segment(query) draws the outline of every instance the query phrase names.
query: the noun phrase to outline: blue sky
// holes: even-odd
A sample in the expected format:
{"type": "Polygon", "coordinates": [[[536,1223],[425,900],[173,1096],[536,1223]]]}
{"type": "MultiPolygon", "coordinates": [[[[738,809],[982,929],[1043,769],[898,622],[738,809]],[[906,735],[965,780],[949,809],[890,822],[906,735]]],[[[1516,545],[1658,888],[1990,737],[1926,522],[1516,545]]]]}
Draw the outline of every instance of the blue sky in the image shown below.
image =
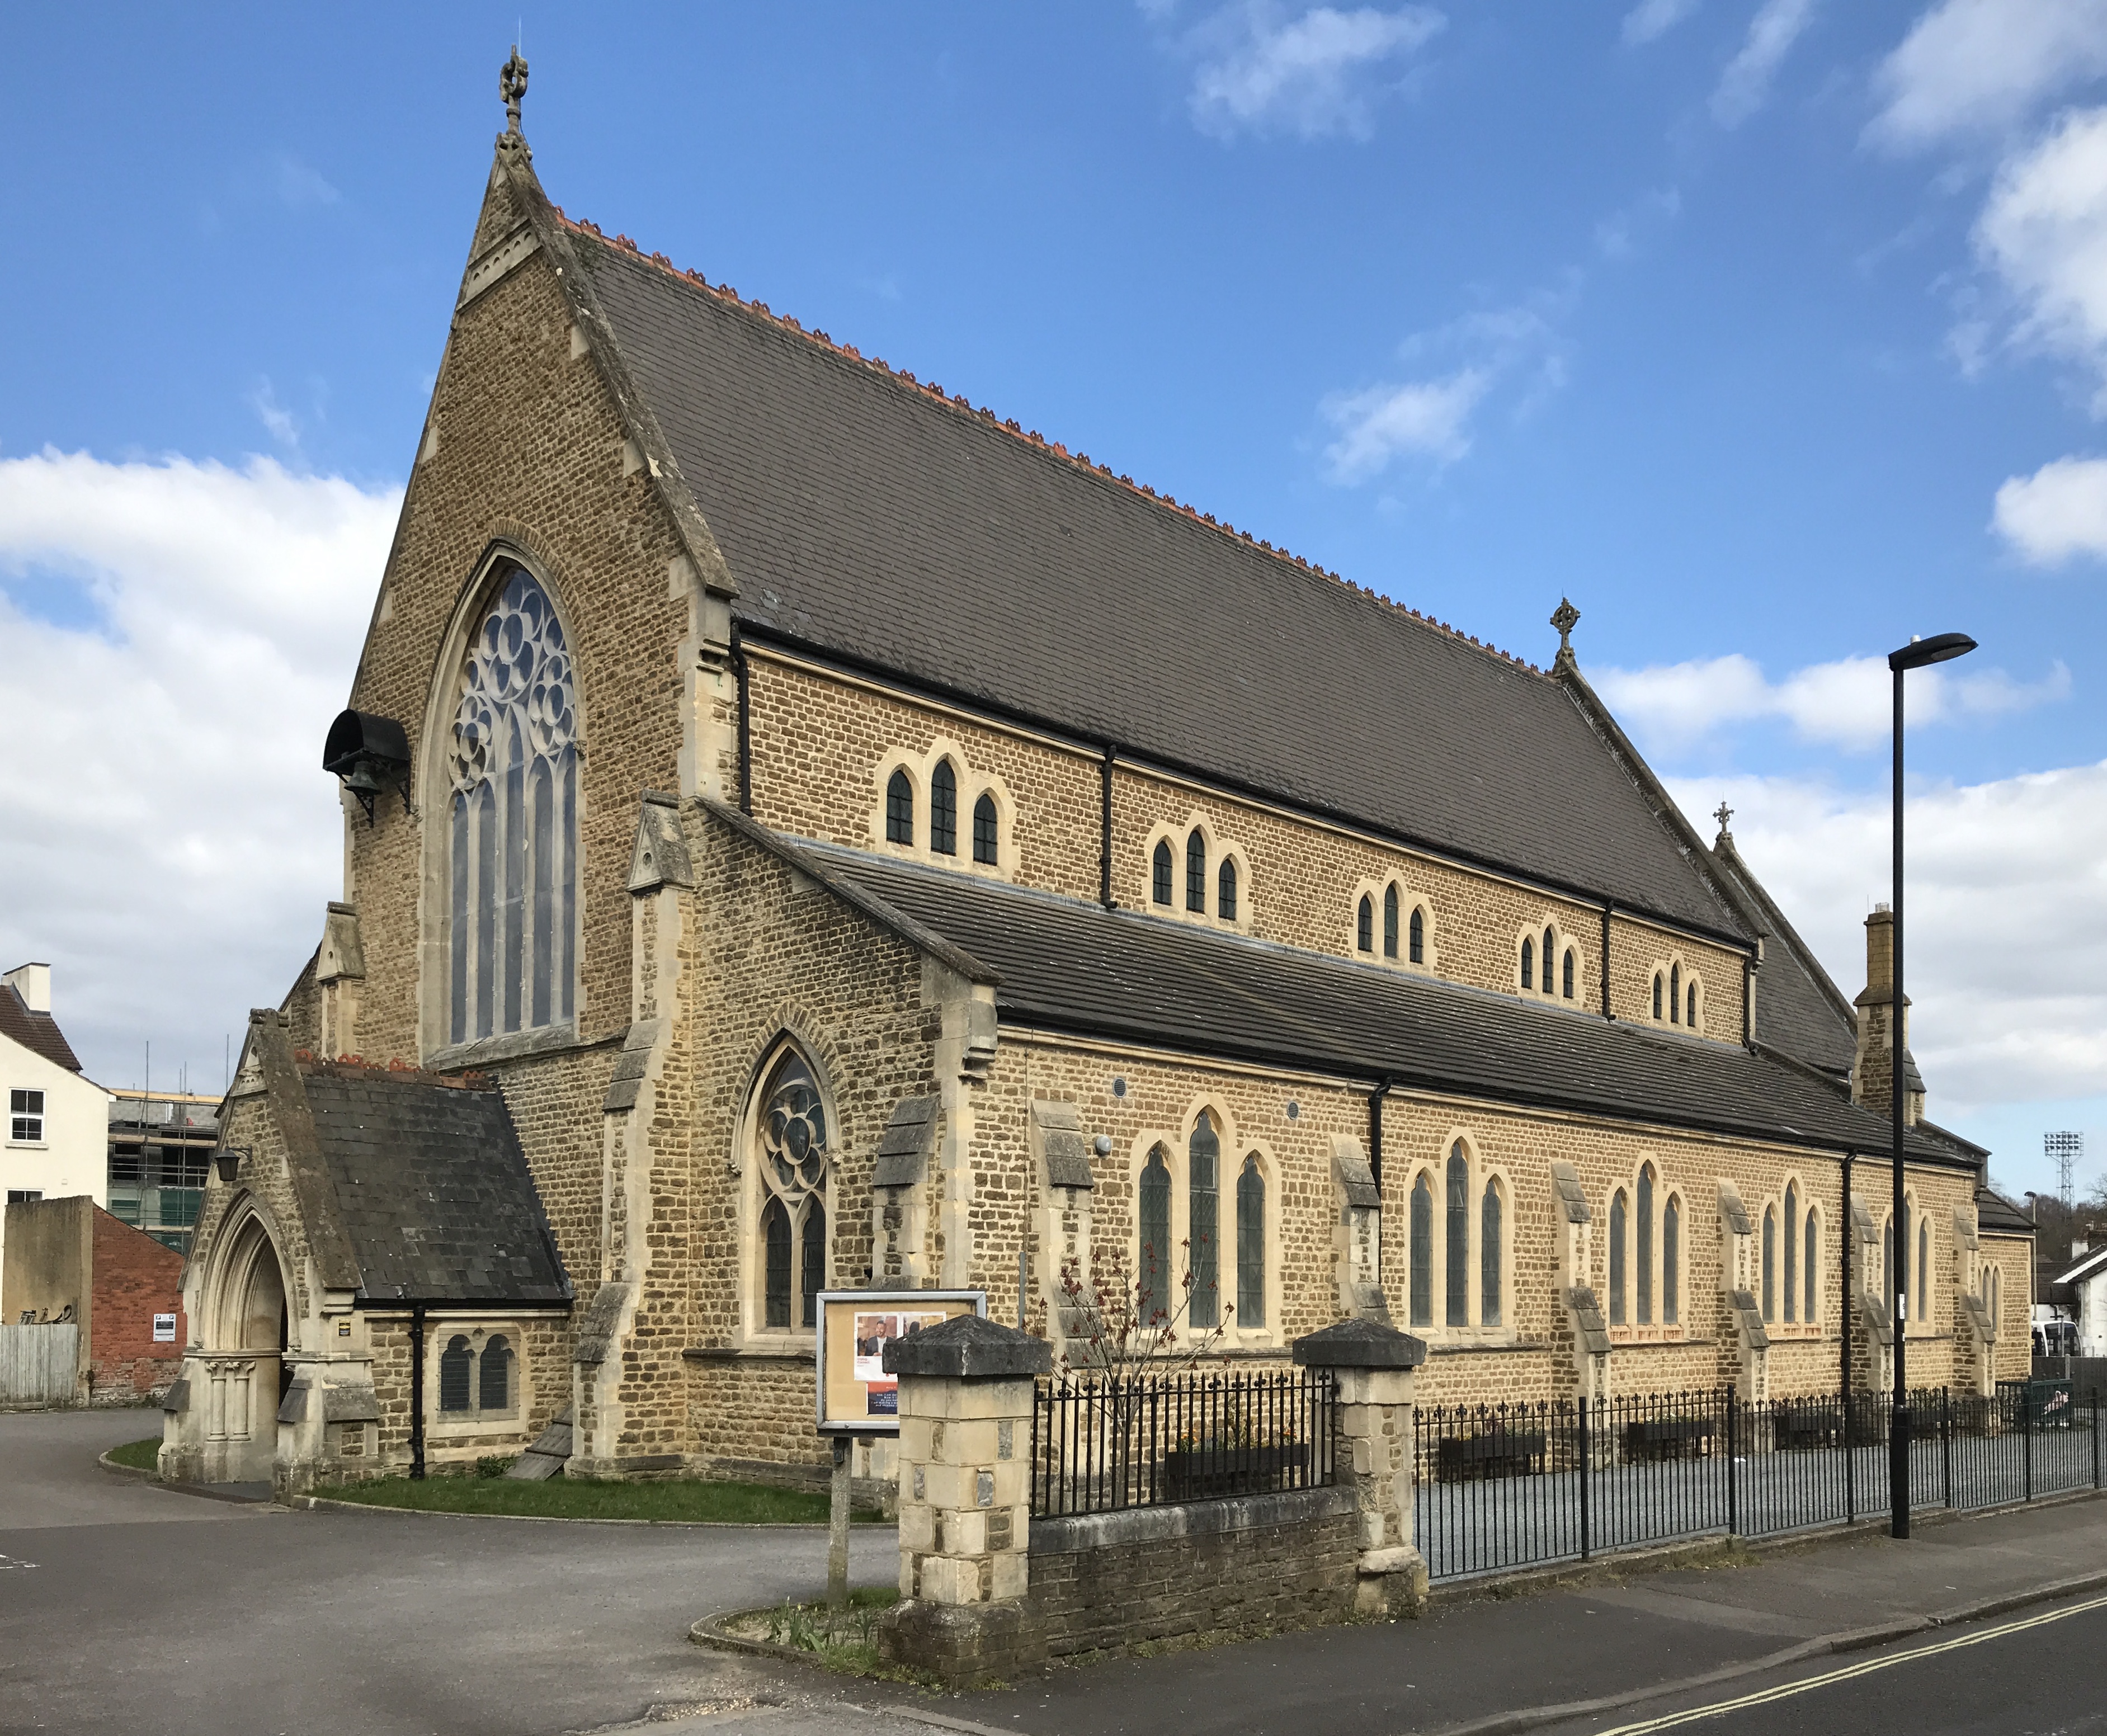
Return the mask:
{"type": "Polygon", "coordinates": [[[2107,706],[2089,649],[2102,627],[2107,321],[2107,7],[2091,0],[1641,0],[1602,6],[740,7],[133,8],[18,11],[0,77],[0,206],[15,268],[0,277],[0,627],[40,646],[48,692],[17,680],[14,703],[59,749],[10,774],[43,838],[11,845],[0,949],[56,958],[60,1010],[102,1077],[129,1083],[142,1043],[216,1074],[222,1034],[298,968],[335,884],[334,802],[310,751],[344,690],[429,388],[496,127],[496,70],[518,29],[533,70],[526,122],[545,185],[564,208],[1377,590],[1543,662],[1561,594],[1580,607],[1579,653],[1694,814],[1731,798],[1742,845],[1853,992],[1860,920],[1885,886],[1885,678],[1859,664],[1916,632],[1969,630],[1984,648],[1923,692],[1911,759],[1924,805],[1925,887],[1912,886],[1919,1047],[1940,1112],[1998,1144],[2001,1175],[2036,1186],[2043,1127],[2107,1124],[2107,893],[2091,865],[2107,841],[2107,706]],[[202,731],[224,757],[209,767],[79,695],[90,671],[146,684],[173,735],[202,731]],[[113,863],[98,921],[80,911],[79,850],[113,863]],[[142,947],[192,988],[143,987],[142,947]]]}

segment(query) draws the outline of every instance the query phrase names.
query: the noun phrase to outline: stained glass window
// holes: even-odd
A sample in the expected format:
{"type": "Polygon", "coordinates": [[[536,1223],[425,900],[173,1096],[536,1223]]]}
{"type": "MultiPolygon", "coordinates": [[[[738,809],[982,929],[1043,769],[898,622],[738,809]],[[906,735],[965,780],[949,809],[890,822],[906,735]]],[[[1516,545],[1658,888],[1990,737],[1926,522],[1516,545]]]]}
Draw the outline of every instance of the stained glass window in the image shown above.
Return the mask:
{"type": "Polygon", "coordinates": [[[1429,1177],[1423,1170],[1415,1180],[1410,1205],[1410,1323],[1417,1327],[1432,1325],[1432,1200],[1429,1177]]]}
{"type": "Polygon", "coordinates": [[[1803,1319],[1810,1325],[1817,1320],[1818,1290],[1817,1248],[1818,1218],[1814,1209],[1810,1208],[1806,1214],[1804,1249],[1804,1302],[1803,1319]]]}
{"type": "Polygon", "coordinates": [[[1424,914],[1420,908],[1415,908],[1411,914],[1409,924],[1409,961],[1414,964],[1422,964],[1424,961],[1424,914]]]}
{"type": "Polygon", "coordinates": [[[1140,1323],[1145,1328],[1161,1322],[1169,1317],[1171,1296],[1170,1178],[1161,1146],[1152,1149],[1141,1176],[1139,1191],[1139,1250],[1138,1293],[1140,1323]]]}
{"type": "Polygon", "coordinates": [[[827,1189],[830,1134],[825,1107],[811,1070],[797,1050],[785,1049],[766,1075],[756,1132],[762,1198],[761,1221],[764,1252],[764,1321],[770,1328],[815,1325],[817,1294],[825,1286],[828,1258],[827,1189]]]}
{"type": "Polygon", "coordinates": [[[896,769],[887,781],[886,802],[887,841],[911,845],[914,841],[914,796],[911,781],[904,769],[896,769]]]}
{"type": "Polygon", "coordinates": [[[1238,871],[1233,859],[1224,859],[1218,872],[1217,914],[1222,920],[1234,921],[1238,917],[1238,871]]]}
{"type": "Polygon", "coordinates": [[[1220,1324],[1219,1253],[1219,1179],[1220,1140],[1207,1112],[1201,1112],[1188,1144],[1189,1268],[1193,1281],[1189,1302],[1189,1324],[1198,1328],[1212,1328],[1220,1324]]]}
{"type": "Polygon", "coordinates": [[[1206,900],[1206,846],[1203,834],[1196,828],[1188,836],[1186,848],[1186,908],[1193,913],[1205,913],[1206,900]]]}
{"type": "Polygon", "coordinates": [[[1256,1155],[1247,1155],[1239,1176],[1237,1190],[1238,1290],[1236,1323],[1247,1328],[1262,1327],[1265,1322],[1265,1182],[1256,1155]]]}
{"type": "Polygon", "coordinates": [[[930,850],[936,854],[955,855],[957,852],[957,782],[955,772],[948,760],[939,761],[931,775],[930,831],[930,850]]]}
{"type": "Polygon", "coordinates": [[[471,641],[458,680],[448,764],[450,1041],[460,1042],[571,1021],[574,1014],[577,868],[577,732],[573,672],[562,628],[546,594],[524,569],[511,567],[471,641]]]}
{"type": "Polygon", "coordinates": [[[1398,955],[1399,917],[1399,904],[1397,888],[1393,885],[1385,889],[1383,923],[1383,954],[1387,958],[1395,960],[1398,955]]]}
{"type": "Polygon", "coordinates": [[[1783,1297],[1784,1318],[1788,1324],[1797,1321],[1799,1266],[1798,1194],[1796,1185],[1789,1183],[1785,1194],[1784,1216],[1784,1260],[1783,1297]]]}
{"type": "Polygon", "coordinates": [[[1171,905],[1174,865],[1171,849],[1167,841],[1160,840],[1155,846],[1152,859],[1152,901],[1157,904],[1166,907],[1171,905]]]}
{"type": "Polygon", "coordinates": [[[973,812],[973,859],[977,864],[995,866],[999,857],[999,816],[996,805],[991,794],[983,792],[977,800],[973,812]]]}
{"type": "Polygon", "coordinates": [[[1446,1321],[1449,1326],[1469,1325],[1468,1293],[1469,1169],[1461,1142],[1453,1146],[1446,1167],[1446,1321]]]}
{"type": "Polygon", "coordinates": [[[1481,1325],[1498,1326],[1502,1323],[1503,1297],[1503,1203],[1497,1182],[1488,1180],[1481,1200],[1480,1314],[1481,1325]]]}
{"type": "Polygon", "coordinates": [[[1642,1165],[1637,1183],[1636,1267],[1636,1313],[1638,1324],[1653,1324],[1653,1278],[1655,1174],[1651,1164],[1642,1165]]]}
{"type": "Polygon", "coordinates": [[[1680,1276],[1680,1203],[1678,1196],[1670,1194],[1664,1208],[1662,1243],[1663,1299],[1662,1317],[1664,1324],[1671,1326],[1679,1324],[1680,1276]]]}
{"type": "Polygon", "coordinates": [[[1628,1211],[1626,1196],[1621,1189],[1614,1195],[1610,1211],[1608,1263],[1609,1319],[1612,1326],[1626,1324],[1626,1279],[1628,1211]]]}

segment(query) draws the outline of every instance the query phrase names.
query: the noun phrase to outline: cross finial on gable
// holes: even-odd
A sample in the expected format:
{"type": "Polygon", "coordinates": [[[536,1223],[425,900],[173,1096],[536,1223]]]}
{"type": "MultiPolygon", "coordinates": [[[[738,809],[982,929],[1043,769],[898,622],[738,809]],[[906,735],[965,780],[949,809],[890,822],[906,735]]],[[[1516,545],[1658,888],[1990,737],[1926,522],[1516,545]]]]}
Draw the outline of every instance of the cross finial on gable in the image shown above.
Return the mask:
{"type": "Polygon", "coordinates": [[[501,95],[505,104],[507,118],[507,137],[523,137],[521,118],[521,101],[528,88],[528,67],[527,61],[520,56],[515,43],[501,73],[501,95]]]}
{"type": "Polygon", "coordinates": [[[1719,823],[1719,837],[1723,840],[1730,838],[1729,824],[1734,811],[1723,801],[1718,808],[1714,810],[1714,816],[1719,823]]]}
{"type": "Polygon", "coordinates": [[[1561,603],[1548,621],[1559,633],[1561,639],[1557,656],[1561,662],[1570,662],[1575,659],[1570,641],[1570,633],[1581,618],[1580,612],[1568,599],[1562,597],[1561,603]]]}

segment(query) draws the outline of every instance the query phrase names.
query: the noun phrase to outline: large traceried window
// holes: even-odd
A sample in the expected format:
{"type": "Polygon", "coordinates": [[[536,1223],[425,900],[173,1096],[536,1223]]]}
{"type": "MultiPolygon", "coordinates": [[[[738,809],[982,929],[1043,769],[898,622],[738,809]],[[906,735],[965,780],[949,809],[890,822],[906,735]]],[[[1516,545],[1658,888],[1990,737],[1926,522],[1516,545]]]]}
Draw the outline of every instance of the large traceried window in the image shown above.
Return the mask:
{"type": "Polygon", "coordinates": [[[829,1122],[816,1080],[801,1054],[786,1048],[766,1076],[756,1132],[761,1195],[760,1225],[762,1249],[762,1317],[765,1326],[778,1330],[816,1326],[817,1294],[825,1287],[828,1249],[827,1193],[830,1152],[829,1122]]]}
{"type": "Polygon", "coordinates": [[[472,639],[460,675],[449,756],[450,1040],[456,1043],[568,1022],[574,1016],[577,877],[577,730],[574,675],[563,630],[547,594],[524,569],[511,567],[472,639]]]}

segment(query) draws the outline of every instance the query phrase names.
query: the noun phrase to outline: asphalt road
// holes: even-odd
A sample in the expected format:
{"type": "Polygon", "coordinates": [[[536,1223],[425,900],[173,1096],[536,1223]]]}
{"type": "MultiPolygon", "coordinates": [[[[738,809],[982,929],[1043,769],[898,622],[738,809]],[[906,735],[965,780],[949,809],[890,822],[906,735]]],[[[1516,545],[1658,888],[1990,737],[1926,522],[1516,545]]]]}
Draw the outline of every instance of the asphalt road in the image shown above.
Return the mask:
{"type": "MultiPolygon", "coordinates": [[[[0,1413],[0,1732],[151,1732],[153,1736],[263,1736],[326,1731],[357,1736],[549,1736],[694,1710],[756,1707],[768,1729],[880,1728],[835,1708],[824,1678],[788,1681],[754,1662],[712,1653],[686,1641],[687,1625],[703,1613],[763,1604],[824,1586],[826,1539],[820,1527],[671,1527],[533,1523],[389,1513],[300,1513],[225,1503],[115,1477],[93,1463],[101,1450],[155,1432],[157,1411],[0,1413]]],[[[852,1536],[856,1577],[881,1583],[896,1570],[892,1534],[874,1529],[852,1536]]]]}

